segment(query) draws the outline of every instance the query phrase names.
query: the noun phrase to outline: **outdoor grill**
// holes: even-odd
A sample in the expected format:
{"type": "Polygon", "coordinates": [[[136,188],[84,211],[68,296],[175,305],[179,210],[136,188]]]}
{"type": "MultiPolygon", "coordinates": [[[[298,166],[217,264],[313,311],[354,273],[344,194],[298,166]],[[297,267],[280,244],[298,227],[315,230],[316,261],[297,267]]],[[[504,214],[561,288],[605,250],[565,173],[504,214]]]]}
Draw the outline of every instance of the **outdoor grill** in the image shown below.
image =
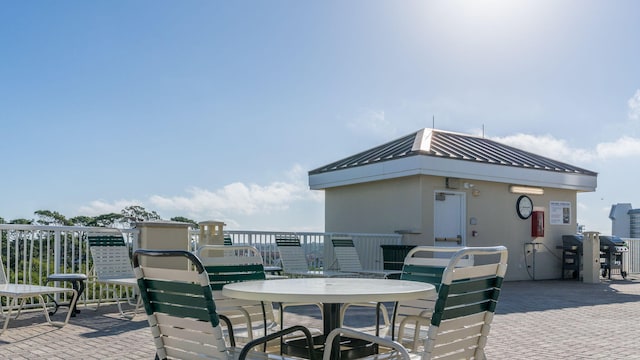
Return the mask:
{"type": "MultiPolygon", "coordinates": [[[[622,239],[616,236],[604,236],[599,236],[600,242],[600,267],[602,272],[602,276],[610,279],[614,270],[625,279],[627,274],[623,265],[623,253],[628,252],[628,247],[622,239]]],[[[562,280],[568,276],[573,279],[579,280],[580,276],[581,266],[583,251],[583,236],[578,234],[572,235],[563,235],[562,280]]]]}
{"type": "Polygon", "coordinates": [[[628,252],[629,250],[627,245],[620,237],[614,236],[599,236],[600,242],[601,264],[602,276],[611,279],[611,275],[615,269],[617,274],[621,275],[623,279],[626,279],[627,273],[624,269],[623,264],[623,253],[628,252]]]}
{"type": "Polygon", "coordinates": [[[567,276],[571,279],[579,280],[581,267],[581,259],[583,252],[583,235],[562,235],[563,243],[562,270],[562,280],[567,276]]]}

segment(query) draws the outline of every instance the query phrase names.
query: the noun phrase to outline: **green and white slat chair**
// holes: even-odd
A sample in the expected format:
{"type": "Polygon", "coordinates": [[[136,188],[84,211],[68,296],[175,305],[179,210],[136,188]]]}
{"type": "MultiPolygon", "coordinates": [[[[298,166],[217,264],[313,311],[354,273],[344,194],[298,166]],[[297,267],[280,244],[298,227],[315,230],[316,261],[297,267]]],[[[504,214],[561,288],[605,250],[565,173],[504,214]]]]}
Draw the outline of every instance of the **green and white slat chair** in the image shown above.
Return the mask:
{"type": "Polygon", "coordinates": [[[402,273],[401,271],[395,270],[369,270],[363,269],[358,252],[357,251],[352,237],[348,236],[331,236],[331,240],[337,265],[340,271],[345,272],[355,273],[363,276],[388,278],[389,275],[402,273]]]}
{"type": "MultiPolygon", "coordinates": [[[[167,250],[161,251],[140,249],[134,253],[134,268],[157,353],[157,359],[279,359],[286,358],[278,354],[267,354],[258,350],[266,342],[294,332],[302,332],[311,347],[312,341],[310,332],[302,326],[294,326],[251,341],[242,348],[236,347],[231,323],[224,315],[218,314],[211,287],[209,277],[203,265],[197,256],[187,251],[179,250],[167,250]],[[188,262],[188,269],[182,270],[148,267],[141,266],[141,257],[184,257],[188,262]],[[221,319],[225,322],[229,336],[228,345],[220,323],[221,319]]],[[[309,353],[311,359],[314,354],[309,353]]]]}
{"type": "MultiPolygon", "coordinates": [[[[223,286],[229,283],[267,279],[261,254],[255,247],[247,245],[204,245],[196,250],[196,254],[203,264],[209,276],[210,284],[213,291],[219,313],[225,315],[233,325],[236,342],[244,340],[251,341],[255,337],[264,336],[279,329],[283,321],[282,313],[280,313],[279,320],[272,303],[226,298],[221,291],[223,286]]],[[[321,304],[288,303],[279,305],[282,310],[287,307],[305,305],[315,305],[322,309],[321,304]]],[[[319,333],[319,330],[312,329],[311,331],[319,333]]]]}
{"type": "Polygon", "coordinates": [[[275,237],[276,244],[280,257],[282,267],[285,274],[294,277],[356,277],[357,273],[352,273],[339,271],[325,270],[310,270],[307,261],[305,253],[298,238],[293,236],[294,237],[275,237]]]}
{"type": "Polygon", "coordinates": [[[377,343],[380,347],[389,351],[367,357],[363,359],[477,359],[485,359],[484,351],[507,266],[507,249],[503,245],[493,247],[484,247],[464,248],[455,253],[442,274],[442,279],[434,311],[428,316],[413,315],[406,317],[415,323],[429,327],[425,337],[420,339],[423,344],[418,351],[411,350],[396,341],[351,329],[339,328],[331,332],[327,338],[324,360],[330,360],[331,345],[335,336],[344,336],[361,339],[377,343]],[[474,263],[485,258],[489,260],[482,265],[459,267],[460,260],[469,255],[475,255],[474,263]]]}
{"type": "MultiPolygon", "coordinates": [[[[418,246],[410,250],[405,258],[400,279],[423,282],[433,284],[438,291],[442,282],[443,274],[450,261],[451,257],[463,247],[448,247],[418,246]]],[[[412,316],[430,317],[434,309],[437,296],[427,298],[398,302],[395,307],[391,322],[396,325],[390,328],[392,340],[396,340],[415,351],[421,346],[419,340],[422,336],[421,332],[426,331],[425,326],[411,321],[412,316]]],[[[458,259],[455,266],[460,267],[472,266],[474,259],[470,254],[458,259]]]]}
{"type": "Polygon", "coordinates": [[[236,340],[244,338],[250,341],[256,336],[263,336],[278,328],[276,318],[272,304],[235,299],[224,297],[221,291],[224,285],[230,283],[266,279],[262,258],[258,250],[254,246],[234,245],[204,245],[197,249],[196,254],[205,267],[217,306],[218,312],[226,316],[233,323],[236,340]]]}
{"type": "MultiPolygon", "coordinates": [[[[116,229],[105,229],[104,231],[87,233],[87,240],[91,256],[93,261],[92,276],[89,276],[89,281],[107,286],[107,292],[112,288],[121,315],[126,318],[132,318],[138,311],[141,307],[141,299],[135,299],[135,295],[137,290],[137,284],[133,269],[128,247],[126,246],[122,233],[116,229]],[[124,289],[124,296],[127,300],[128,304],[135,307],[132,311],[125,311],[122,306],[123,291],[124,289]]],[[[99,288],[98,309],[102,301],[102,289],[99,288]]]]}

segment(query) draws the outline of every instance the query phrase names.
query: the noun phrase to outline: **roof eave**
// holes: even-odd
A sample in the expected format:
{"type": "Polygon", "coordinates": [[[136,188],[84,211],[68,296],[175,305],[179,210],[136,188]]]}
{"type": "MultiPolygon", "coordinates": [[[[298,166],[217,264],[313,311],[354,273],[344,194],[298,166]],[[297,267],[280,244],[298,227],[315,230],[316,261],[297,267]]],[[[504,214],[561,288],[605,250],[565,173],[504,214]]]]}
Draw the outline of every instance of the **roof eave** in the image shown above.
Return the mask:
{"type": "Polygon", "coordinates": [[[309,185],[311,190],[320,190],[328,188],[416,175],[425,175],[462,178],[495,182],[573,190],[583,192],[592,192],[596,190],[597,182],[597,174],[587,174],[562,172],[539,169],[523,168],[498,164],[491,164],[455,159],[446,159],[425,155],[417,155],[391,161],[383,161],[372,164],[317,174],[309,174],[309,185]]]}

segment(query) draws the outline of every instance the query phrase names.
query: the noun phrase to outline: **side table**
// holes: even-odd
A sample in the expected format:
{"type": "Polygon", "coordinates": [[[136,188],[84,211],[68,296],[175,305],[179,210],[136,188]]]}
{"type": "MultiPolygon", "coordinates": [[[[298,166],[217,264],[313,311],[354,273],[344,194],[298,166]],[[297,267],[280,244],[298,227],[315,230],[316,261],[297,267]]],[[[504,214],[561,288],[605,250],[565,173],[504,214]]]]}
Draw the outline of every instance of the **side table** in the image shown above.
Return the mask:
{"type": "MultiPolygon", "coordinates": [[[[70,309],[72,317],[75,317],[76,313],[80,313],[80,310],[77,310],[77,301],[82,294],[85,288],[85,281],[87,280],[87,276],[85,274],[73,273],[55,273],[48,276],[45,284],[49,282],[67,282],[71,283],[73,289],[77,290],[77,297],[73,309],[70,309]]],[[[55,314],[60,306],[68,306],[75,300],[73,299],[68,303],[64,304],[60,304],[54,300],[55,308],[50,314],[51,315],[55,314]]]]}

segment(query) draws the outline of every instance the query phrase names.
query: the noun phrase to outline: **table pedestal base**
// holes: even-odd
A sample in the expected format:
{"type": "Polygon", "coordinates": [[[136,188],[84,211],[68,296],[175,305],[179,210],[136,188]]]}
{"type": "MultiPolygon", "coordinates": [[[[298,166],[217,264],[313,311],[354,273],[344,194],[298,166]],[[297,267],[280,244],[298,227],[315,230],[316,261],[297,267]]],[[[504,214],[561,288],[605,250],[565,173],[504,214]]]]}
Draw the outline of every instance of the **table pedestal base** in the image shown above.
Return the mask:
{"type": "MultiPolygon", "coordinates": [[[[344,337],[340,337],[340,355],[338,359],[355,359],[364,357],[378,353],[378,345],[359,339],[353,339],[344,337]]],[[[308,350],[306,346],[306,339],[302,338],[285,341],[282,347],[283,354],[304,358],[308,358],[308,350]]],[[[321,360],[324,350],[325,335],[318,335],[313,338],[314,344],[314,357],[321,360]]],[[[336,349],[335,345],[333,348],[336,349]]]]}

